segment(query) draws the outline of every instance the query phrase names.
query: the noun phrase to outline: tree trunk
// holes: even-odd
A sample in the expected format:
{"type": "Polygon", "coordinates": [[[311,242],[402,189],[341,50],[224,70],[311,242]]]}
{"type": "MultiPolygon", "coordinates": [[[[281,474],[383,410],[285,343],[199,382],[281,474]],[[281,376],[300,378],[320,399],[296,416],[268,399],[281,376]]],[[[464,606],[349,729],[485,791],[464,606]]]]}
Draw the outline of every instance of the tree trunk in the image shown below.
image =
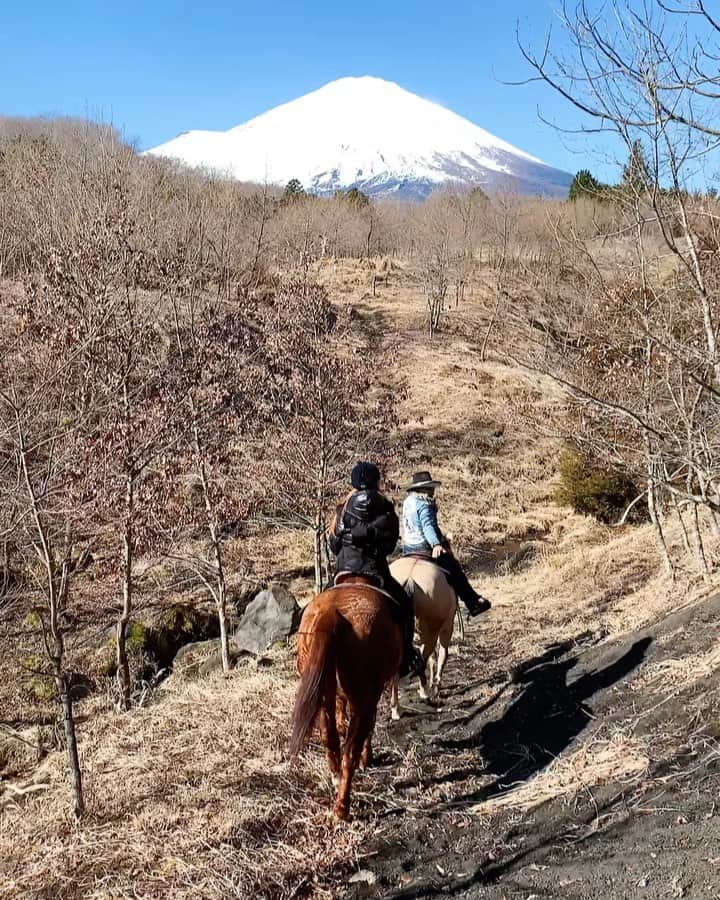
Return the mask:
{"type": "Polygon", "coordinates": [[[691,514],[691,524],[695,555],[698,570],[704,580],[708,580],[710,573],[700,529],[699,520],[698,504],[694,503],[691,514]]]}
{"type": "Polygon", "coordinates": [[[322,555],[322,514],[318,512],[314,534],[314,558],[315,588],[316,594],[321,593],[323,588],[322,555]]]}
{"type": "Polygon", "coordinates": [[[40,548],[40,554],[46,573],[46,594],[48,606],[49,638],[43,624],[43,641],[47,657],[52,665],[56,687],[61,705],[71,781],[73,812],[79,818],[84,812],[84,801],[72,703],[70,691],[64,671],[64,638],[61,617],[66,608],[70,587],[72,548],[72,532],[70,520],[66,522],[63,552],[58,577],[58,566],[50,536],[43,518],[40,504],[28,467],[28,454],[21,419],[16,417],[21,471],[26,487],[40,548]]]}
{"type": "Polygon", "coordinates": [[[218,594],[217,609],[219,623],[221,658],[223,672],[228,673],[231,667],[227,617],[227,607],[224,584],[218,594]]]}
{"type": "Polygon", "coordinates": [[[655,530],[657,548],[665,573],[669,576],[674,579],[674,568],[668,550],[664,535],[663,529],[658,514],[656,499],[656,491],[653,462],[649,454],[646,461],[647,473],[647,493],[648,507],[650,518],[655,530]]]}
{"type": "Polygon", "coordinates": [[[129,709],[131,700],[131,686],[129,662],[127,653],[126,634],[132,611],[133,520],[134,514],[134,476],[131,472],[126,476],[125,497],[125,516],[121,564],[122,568],[121,574],[123,599],[121,612],[117,622],[116,633],[117,655],[117,677],[120,696],[120,707],[125,710],[129,709]]]}
{"type": "Polygon", "coordinates": [[[322,538],[322,550],[324,571],[325,583],[327,586],[331,585],[333,580],[332,575],[332,562],[329,544],[326,531],[324,532],[322,538]]]}
{"type": "Polygon", "coordinates": [[[374,224],[374,219],[371,210],[369,221],[369,226],[366,241],[366,257],[369,261],[370,258],[371,242],[373,232],[374,224]]]}
{"type": "MultiPolygon", "coordinates": [[[[201,459],[203,447],[197,425],[194,428],[195,448],[197,453],[209,534],[215,559],[216,605],[219,623],[222,667],[225,673],[230,672],[230,659],[229,640],[227,624],[227,591],[223,560],[222,546],[217,522],[210,491],[210,487],[205,464],[201,459]]],[[[192,404],[193,415],[195,413],[194,404],[192,404]]]]}
{"type": "Polygon", "coordinates": [[[319,412],[318,435],[319,453],[315,499],[314,552],[315,586],[317,594],[321,592],[324,586],[323,581],[322,556],[322,544],[325,538],[325,528],[324,513],[326,501],[328,461],[328,447],[327,418],[322,386],[317,380],[315,386],[317,394],[319,412]]]}
{"type": "Polygon", "coordinates": [[[674,508],[680,524],[683,544],[686,553],[690,556],[692,552],[687,527],[682,512],[682,510],[676,496],[673,493],[672,498],[672,504],[674,508]]]}
{"type": "Polygon", "coordinates": [[[61,665],[56,664],[55,681],[62,709],[62,717],[70,775],[73,812],[76,818],[80,818],[84,814],[85,808],[80,764],[77,743],[73,704],[67,678],[62,671],[61,665]]]}
{"type": "Polygon", "coordinates": [[[500,305],[503,294],[503,288],[498,278],[496,289],[496,300],[494,308],[483,339],[480,354],[480,358],[483,363],[487,358],[487,351],[492,330],[498,317],[500,305]]]}

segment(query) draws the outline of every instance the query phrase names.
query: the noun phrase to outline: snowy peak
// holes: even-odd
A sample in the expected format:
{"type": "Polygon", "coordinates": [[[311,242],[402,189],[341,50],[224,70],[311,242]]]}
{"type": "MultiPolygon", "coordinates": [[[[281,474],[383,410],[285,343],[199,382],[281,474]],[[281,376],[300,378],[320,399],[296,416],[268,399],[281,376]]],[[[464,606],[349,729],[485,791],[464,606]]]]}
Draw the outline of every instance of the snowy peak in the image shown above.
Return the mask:
{"type": "Polygon", "coordinates": [[[281,105],[225,132],[191,131],[147,152],[252,182],[283,184],[296,177],[306,189],[322,194],[353,186],[375,195],[396,194],[421,197],[442,184],[473,184],[489,189],[504,187],[534,193],[565,194],[572,176],[552,168],[447,109],[380,78],[365,76],[341,78],[295,100],[281,105]]]}

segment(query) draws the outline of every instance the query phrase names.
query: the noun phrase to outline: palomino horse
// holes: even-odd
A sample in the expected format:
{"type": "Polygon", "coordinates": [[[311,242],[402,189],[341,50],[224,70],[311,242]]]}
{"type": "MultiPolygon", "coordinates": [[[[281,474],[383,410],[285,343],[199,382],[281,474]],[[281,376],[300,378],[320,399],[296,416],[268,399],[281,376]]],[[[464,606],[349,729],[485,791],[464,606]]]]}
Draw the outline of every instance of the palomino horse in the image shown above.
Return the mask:
{"type": "MultiPolygon", "coordinates": [[[[419,696],[423,699],[437,699],[454,627],[454,621],[457,608],[457,596],[440,567],[427,560],[409,556],[397,559],[390,567],[393,577],[413,593],[416,623],[422,646],[422,654],[427,666],[420,678],[419,696]],[[439,642],[436,668],[434,664],[434,652],[439,642]]],[[[394,720],[400,719],[397,676],[392,683],[391,696],[391,715],[394,720]]]]}
{"type": "Polygon", "coordinates": [[[305,609],[301,621],[297,664],[301,679],[295,702],[290,743],[290,756],[297,756],[310,734],[317,719],[333,781],[338,787],[334,810],[340,819],[348,818],[352,777],[359,763],[363,768],[371,762],[371,739],[379,701],[385,686],[398,672],[402,656],[403,642],[401,628],[390,610],[390,601],[367,578],[352,576],[353,580],[329,589],[315,597],[305,609]]]}

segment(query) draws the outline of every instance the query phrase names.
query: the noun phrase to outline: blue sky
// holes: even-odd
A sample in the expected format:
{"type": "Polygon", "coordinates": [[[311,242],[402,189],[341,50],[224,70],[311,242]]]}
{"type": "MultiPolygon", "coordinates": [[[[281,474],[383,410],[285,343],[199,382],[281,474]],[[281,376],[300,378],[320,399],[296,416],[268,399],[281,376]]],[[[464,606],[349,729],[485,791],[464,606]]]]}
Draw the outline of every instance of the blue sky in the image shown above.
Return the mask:
{"type": "Polygon", "coordinates": [[[418,94],[438,101],[504,139],[558,167],[574,172],[588,164],[603,177],[612,171],[592,156],[588,141],[569,140],[538,120],[537,110],[565,127],[576,127],[580,121],[567,104],[541,85],[509,86],[501,82],[521,79],[529,74],[515,42],[516,21],[527,37],[539,42],[552,21],[557,3],[549,0],[460,0],[452,3],[367,0],[360,5],[322,0],[257,2],[216,0],[190,3],[167,0],[78,2],[74,0],[27,0],[23,3],[7,1],[0,20],[3,53],[0,59],[0,113],[8,115],[69,114],[110,120],[142,148],[153,146],[189,129],[226,129],[341,76],[369,74],[395,81],[418,94]]]}

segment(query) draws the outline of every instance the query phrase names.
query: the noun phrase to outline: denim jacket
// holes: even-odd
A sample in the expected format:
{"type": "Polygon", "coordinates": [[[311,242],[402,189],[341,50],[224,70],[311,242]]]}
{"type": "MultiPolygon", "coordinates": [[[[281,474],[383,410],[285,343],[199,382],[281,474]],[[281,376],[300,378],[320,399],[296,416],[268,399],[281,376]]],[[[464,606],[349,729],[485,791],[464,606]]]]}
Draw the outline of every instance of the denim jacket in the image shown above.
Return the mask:
{"type": "Polygon", "coordinates": [[[437,522],[437,507],[434,500],[426,495],[418,492],[413,491],[408,494],[403,504],[403,552],[407,553],[428,550],[437,545],[443,543],[443,537],[437,522]]]}

